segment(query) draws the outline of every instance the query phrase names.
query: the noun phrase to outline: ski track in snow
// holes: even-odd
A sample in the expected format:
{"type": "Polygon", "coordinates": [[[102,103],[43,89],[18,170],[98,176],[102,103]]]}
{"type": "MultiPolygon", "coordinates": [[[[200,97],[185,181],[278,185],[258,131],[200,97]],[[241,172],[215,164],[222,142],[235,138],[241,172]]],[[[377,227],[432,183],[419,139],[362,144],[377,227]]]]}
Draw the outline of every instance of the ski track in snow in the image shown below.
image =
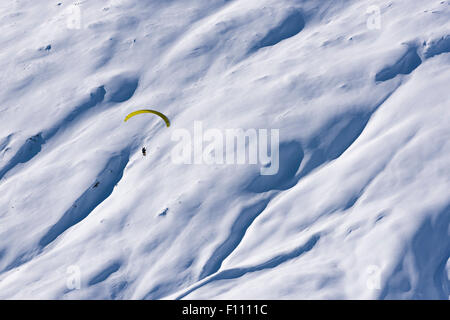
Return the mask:
{"type": "Polygon", "coordinates": [[[4,32],[0,59],[3,69],[0,108],[3,122],[0,137],[0,298],[89,299],[312,299],[447,299],[450,295],[450,148],[448,79],[450,72],[449,1],[380,1],[381,27],[373,31],[367,27],[367,5],[357,1],[337,1],[327,4],[310,1],[233,1],[219,0],[155,1],[110,1],[78,3],[82,13],[79,28],[68,28],[71,3],[21,1],[0,5],[0,23],[4,32]],[[206,128],[280,128],[280,165],[277,175],[261,176],[255,165],[177,165],[171,162],[171,129],[184,128],[191,130],[194,121],[202,121],[206,128]],[[156,118],[142,117],[124,125],[123,118],[129,111],[149,107],[168,114],[173,125],[167,130],[156,118]],[[81,289],[67,288],[68,270],[75,266],[81,273],[81,289]],[[370,270],[380,270],[377,288],[369,288],[370,270]],[[145,144],[150,153],[143,158],[139,150],[145,144]]]}

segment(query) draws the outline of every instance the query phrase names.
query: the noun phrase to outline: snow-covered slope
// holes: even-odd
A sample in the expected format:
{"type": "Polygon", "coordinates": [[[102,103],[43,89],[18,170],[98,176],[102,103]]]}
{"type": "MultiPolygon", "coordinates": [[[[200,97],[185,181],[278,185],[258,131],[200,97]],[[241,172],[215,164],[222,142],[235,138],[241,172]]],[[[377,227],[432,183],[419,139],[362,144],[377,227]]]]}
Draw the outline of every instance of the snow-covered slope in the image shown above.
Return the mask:
{"type": "Polygon", "coordinates": [[[277,0],[120,0],[50,1],[14,0],[0,3],[0,82],[0,298],[94,299],[237,299],[305,299],[448,298],[450,294],[450,91],[450,1],[437,0],[357,1],[277,0]],[[259,165],[215,164],[177,164],[172,157],[174,132],[183,128],[192,132],[199,121],[205,129],[279,129],[279,173],[261,176],[259,165]],[[166,113],[173,124],[168,129],[157,116],[140,116],[124,124],[123,119],[129,112],[146,107],[166,113]],[[144,145],[149,151],[145,158],[140,150],[144,145]]]}

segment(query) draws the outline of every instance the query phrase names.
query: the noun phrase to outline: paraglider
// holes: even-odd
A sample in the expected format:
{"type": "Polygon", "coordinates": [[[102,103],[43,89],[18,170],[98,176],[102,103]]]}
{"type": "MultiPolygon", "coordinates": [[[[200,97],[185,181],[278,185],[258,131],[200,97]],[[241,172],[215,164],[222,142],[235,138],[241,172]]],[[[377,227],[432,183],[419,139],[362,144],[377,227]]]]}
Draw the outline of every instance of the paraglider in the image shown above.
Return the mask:
{"type": "MultiPolygon", "coordinates": [[[[142,109],[144,110],[138,110],[128,114],[124,120],[124,122],[126,122],[133,117],[140,114],[149,113],[157,115],[163,119],[167,127],[170,127],[170,120],[165,115],[158,111],[154,110],[146,109],[142,109]]],[[[143,156],[145,157],[147,154],[147,150],[144,146],[141,150],[143,156]]]]}
{"type": "Polygon", "coordinates": [[[157,115],[163,119],[167,127],[170,127],[170,120],[165,115],[158,111],[154,110],[145,109],[143,110],[134,111],[128,115],[127,116],[124,121],[126,122],[131,118],[137,115],[147,113],[151,113],[157,115]]]}

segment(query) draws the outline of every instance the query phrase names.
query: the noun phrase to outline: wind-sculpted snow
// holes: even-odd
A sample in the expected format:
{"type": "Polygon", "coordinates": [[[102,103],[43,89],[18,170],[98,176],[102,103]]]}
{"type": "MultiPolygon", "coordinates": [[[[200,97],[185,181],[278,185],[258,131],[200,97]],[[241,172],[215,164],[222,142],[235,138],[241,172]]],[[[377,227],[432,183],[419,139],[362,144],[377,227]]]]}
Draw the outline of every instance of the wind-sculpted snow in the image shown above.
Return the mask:
{"type": "Polygon", "coordinates": [[[5,1],[0,4],[1,47],[0,56],[0,219],[0,299],[446,299],[450,296],[450,191],[450,97],[448,93],[450,1],[377,1],[205,0],[114,0],[59,3],[43,1],[5,1]],[[218,143],[213,149],[205,137],[202,155],[194,131],[199,122],[204,132],[227,138],[228,129],[239,129],[250,134],[241,141],[246,148],[245,161],[231,162],[238,147],[218,143]],[[174,161],[173,150],[180,146],[175,138],[181,132],[190,134],[192,163],[174,161]],[[170,118],[170,128],[157,116],[139,116],[123,122],[128,113],[145,109],[156,110],[170,118]],[[261,146],[260,132],[275,132],[280,139],[261,146]],[[266,150],[268,154],[252,158],[250,150],[266,150]],[[262,169],[274,166],[278,169],[267,176],[262,169]]]}
{"type": "Polygon", "coordinates": [[[27,139],[11,160],[0,171],[0,179],[10,170],[18,164],[27,162],[37,155],[41,150],[46,141],[50,139],[61,129],[67,128],[76,118],[80,116],[89,109],[96,106],[99,103],[103,101],[106,92],[104,87],[100,87],[94,91],[96,92],[91,93],[89,99],[85,102],[78,106],[58,123],[51,128],[45,131],[27,139]]]}
{"type": "Polygon", "coordinates": [[[241,212],[231,228],[229,237],[218,247],[204,266],[201,274],[200,275],[200,280],[218,271],[223,261],[237,246],[245,234],[246,230],[257,216],[264,210],[268,203],[268,200],[263,200],[251,206],[246,208],[241,212]]]}
{"type": "Polygon", "coordinates": [[[24,163],[28,161],[41,151],[42,146],[45,142],[41,134],[39,134],[32,137],[28,138],[22,146],[17,152],[14,156],[0,171],[0,180],[4,175],[18,164],[20,163],[24,163]]]}

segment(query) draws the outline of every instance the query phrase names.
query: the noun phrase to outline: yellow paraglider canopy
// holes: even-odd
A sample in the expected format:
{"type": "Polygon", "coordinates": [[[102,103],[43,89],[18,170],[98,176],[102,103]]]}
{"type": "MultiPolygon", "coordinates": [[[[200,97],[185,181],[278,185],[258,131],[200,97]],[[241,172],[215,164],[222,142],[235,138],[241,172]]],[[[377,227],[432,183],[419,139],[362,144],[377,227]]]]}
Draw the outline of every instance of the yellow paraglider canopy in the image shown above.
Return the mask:
{"type": "Polygon", "coordinates": [[[163,119],[167,127],[170,127],[170,120],[163,114],[162,113],[155,110],[143,109],[145,110],[141,110],[135,111],[133,112],[128,115],[127,116],[124,121],[127,122],[128,120],[136,115],[142,114],[145,113],[151,113],[157,115],[163,119]]]}

